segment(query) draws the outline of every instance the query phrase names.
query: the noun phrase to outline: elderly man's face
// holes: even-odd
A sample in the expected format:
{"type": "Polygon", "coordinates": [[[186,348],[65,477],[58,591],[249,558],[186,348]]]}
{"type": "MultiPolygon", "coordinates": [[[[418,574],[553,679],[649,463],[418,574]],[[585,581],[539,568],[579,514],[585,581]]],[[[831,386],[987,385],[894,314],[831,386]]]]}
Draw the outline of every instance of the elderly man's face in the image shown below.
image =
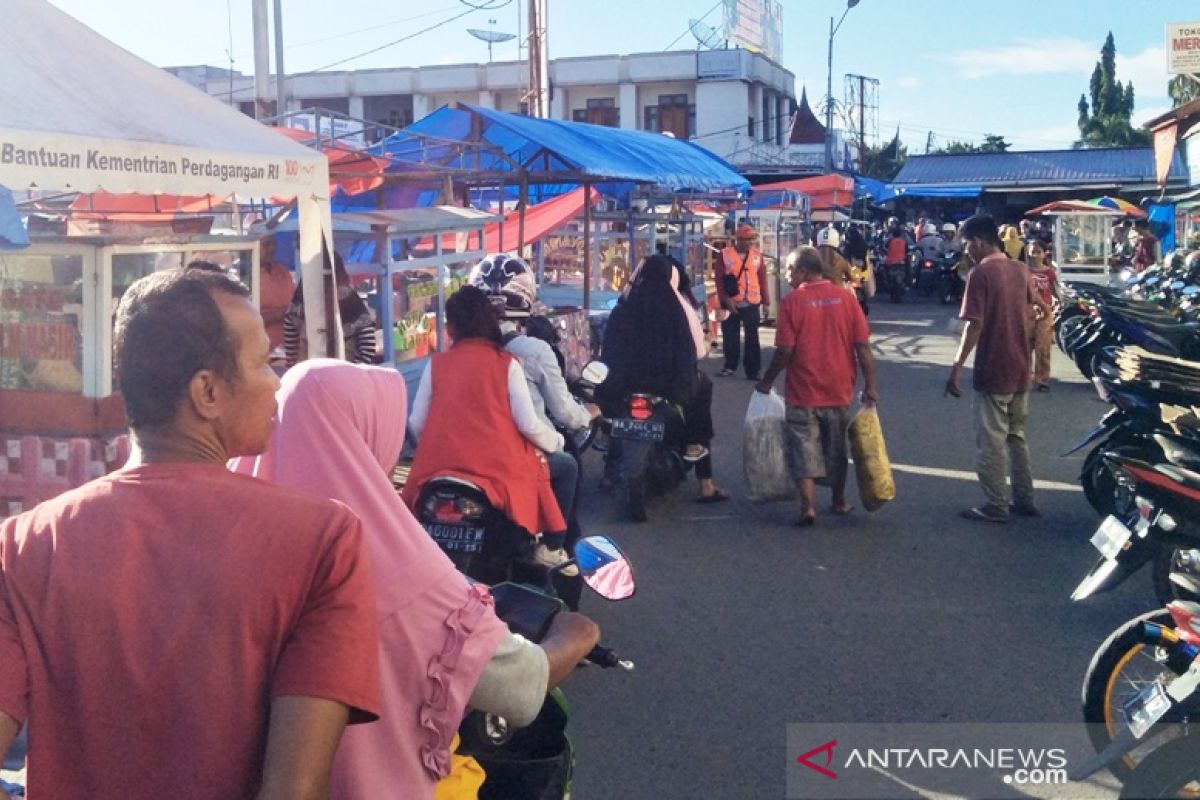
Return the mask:
{"type": "Polygon", "coordinates": [[[259,454],[269,446],[277,406],[275,394],[281,383],[269,363],[270,344],[260,314],[248,298],[217,294],[213,296],[221,310],[226,325],[236,344],[239,375],[236,381],[226,382],[221,417],[216,421],[217,432],[228,457],[259,454]]]}

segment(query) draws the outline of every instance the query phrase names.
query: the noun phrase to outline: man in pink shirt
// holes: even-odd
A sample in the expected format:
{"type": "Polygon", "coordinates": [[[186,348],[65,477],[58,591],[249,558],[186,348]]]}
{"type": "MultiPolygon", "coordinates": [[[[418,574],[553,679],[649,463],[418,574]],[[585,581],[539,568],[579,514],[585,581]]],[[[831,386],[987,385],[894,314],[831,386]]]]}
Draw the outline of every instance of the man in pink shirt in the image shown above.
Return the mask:
{"type": "Polygon", "coordinates": [[[236,798],[287,800],[327,798],[333,757],[345,724],[373,720],[379,707],[378,644],[373,586],[361,544],[361,524],[344,506],[228,472],[224,463],[233,456],[260,454],[270,441],[279,382],[269,364],[268,338],[246,287],[221,273],[175,269],[138,280],[121,300],[116,321],[117,372],[136,449],[126,467],[0,523],[0,750],[6,750],[26,720],[30,729],[27,765],[30,797],[129,800],[236,798]]]}
{"type": "Polygon", "coordinates": [[[787,369],[785,396],[793,467],[799,475],[801,492],[801,527],[815,524],[815,478],[828,477],[832,492],[831,512],[844,515],[851,510],[845,499],[847,468],[846,436],[858,369],[863,372],[864,388],[860,398],[864,404],[876,404],[875,364],[869,343],[869,327],[855,296],[822,277],[823,262],[816,248],[802,246],[789,254],[788,263],[794,290],[782,300],[776,331],[776,348],[774,358],[762,380],[756,386],[757,391],[768,394],[777,375],[787,369]]]}

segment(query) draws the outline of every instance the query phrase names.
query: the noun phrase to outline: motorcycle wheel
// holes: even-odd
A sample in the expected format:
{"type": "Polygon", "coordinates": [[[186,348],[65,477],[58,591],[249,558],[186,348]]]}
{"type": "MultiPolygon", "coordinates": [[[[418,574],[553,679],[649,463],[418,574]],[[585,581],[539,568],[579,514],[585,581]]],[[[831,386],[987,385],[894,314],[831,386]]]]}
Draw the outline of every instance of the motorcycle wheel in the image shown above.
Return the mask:
{"type": "Polygon", "coordinates": [[[1146,756],[1125,782],[1120,794],[1120,798],[1159,798],[1200,797],[1200,736],[1191,735],[1178,737],[1167,742],[1146,756]]]}
{"type": "Polygon", "coordinates": [[[647,504],[649,460],[651,456],[650,448],[646,448],[639,456],[637,463],[633,465],[626,478],[625,495],[626,508],[630,518],[634,522],[646,522],[648,518],[647,504]]]}
{"type": "Polygon", "coordinates": [[[1090,451],[1084,461],[1081,473],[1081,484],[1086,498],[1102,519],[1110,514],[1126,522],[1136,517],[1137,511],[1133,492],[1119,485],[1103,456],[1108,452],[1138,458],[1144,458],[1148,455],[1137,447],[1128,445],[1115,447],[1112,441],[1102,441],[1090,451]]]}
{"type": "MultiPolygon", "coordinates": [[[[1171,672],[1165,662],[1166,652],[1143,640],[1142,627],[1146,622],[1170,627],[1174,625],[1171,614],[1162,608],[1134,617],[1115,630],[1095,652],[1085,674],[1082,693],[1082,711],[1089,738],[1098,754],[1126,727],[1121,707],[1140,690],[1165,672],[1171,672]]],[[[1150,754],[1157,739],[1152,739],[1107,767],[1111,773],[1122,783],[1128,780],[1141,760],[1150,754]]]]}

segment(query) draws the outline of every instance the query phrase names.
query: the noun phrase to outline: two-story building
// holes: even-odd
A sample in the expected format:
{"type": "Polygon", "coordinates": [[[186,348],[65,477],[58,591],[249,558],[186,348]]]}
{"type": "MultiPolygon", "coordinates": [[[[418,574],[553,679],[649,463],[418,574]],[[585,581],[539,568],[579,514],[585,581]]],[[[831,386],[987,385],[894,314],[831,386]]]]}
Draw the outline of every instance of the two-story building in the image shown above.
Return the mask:
{"type": "MultiPolygon", "coordinates": [[[[787,162],[790,119],[797,107],[793,73],[759,54],[740,49],[725,49],[558,58],[550,61],[551,117],[609,126],[666,133],[700,144],[737,166],[787,162]]],[[[454,100],[519,113],[527,80],[526,62],[487,63],[301,73],[285,78],[288,112],[315,106],[383,125],[403,127],[454,100]]],[[[211,66],[167,67],[171,73],[214,96],[254,114],[254,77],[211,66]]]]}

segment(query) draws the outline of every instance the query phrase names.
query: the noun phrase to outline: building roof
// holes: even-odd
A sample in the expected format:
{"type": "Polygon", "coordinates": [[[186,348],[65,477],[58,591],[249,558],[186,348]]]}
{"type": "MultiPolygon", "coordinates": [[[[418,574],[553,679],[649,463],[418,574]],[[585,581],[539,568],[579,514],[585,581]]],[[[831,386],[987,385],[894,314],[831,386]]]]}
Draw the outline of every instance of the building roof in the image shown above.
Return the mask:
{"type": "Polygon", "coordinates": [[[1147,122],[1145,126],[1152,130],[1162,128],[1174,123],[1181,123],[1185,125],[1200,117],[1200,98],[1197,98],[1147,122]]]}
{"type": "Polygon", "coordinates": [[[825,127],[816,117],[807,101],[806,90],[802,90],[802,94],[799,105],[791,120],[788,142],[793,145],[802,144],[823,144],[825,140],[825,127]]]}
{"type": "MultiPolygon", "coordinates": [[[[995,188],[1086,185],[1093,184],[1155,184],[1156,176],[1153,148],[1124,148],[923,155],[910,157],[892,183],[896,187],[915,184],[939,185],[956,184],[978,185],[984,189],[995,188]]],[[[1175,153],[1168,178],[1169,182],[1186,180],[1186,170],[1180,155],[1175,153]]]]}

